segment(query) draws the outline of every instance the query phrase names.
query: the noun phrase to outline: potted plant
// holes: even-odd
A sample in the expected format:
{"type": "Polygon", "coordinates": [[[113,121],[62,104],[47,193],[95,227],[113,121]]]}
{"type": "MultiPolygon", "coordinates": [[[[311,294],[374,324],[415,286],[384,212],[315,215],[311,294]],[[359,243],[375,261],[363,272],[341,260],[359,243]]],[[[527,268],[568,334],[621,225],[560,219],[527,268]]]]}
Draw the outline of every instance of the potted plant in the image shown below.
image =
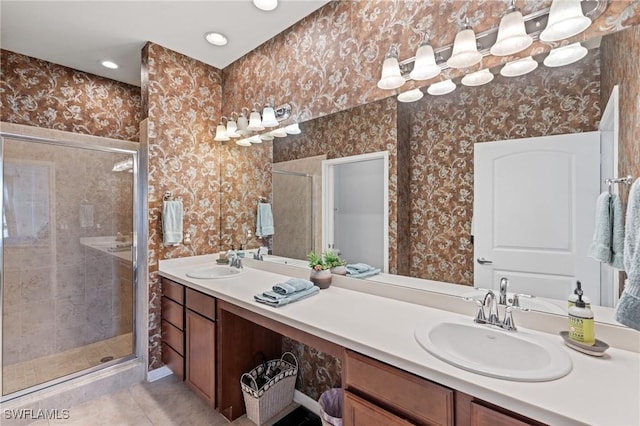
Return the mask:
{"type": "Polygon", "coordinates": [[[320,256],[314,252],[310,252],[307,256],[311,270],[310,276],[310,280],[321,289],[324,289],[329,287],[331,283],[331,273],[329,265],[326,262],[323,256],[320,256]]]}
{"type": "Polygon", "coordinates": [[[329,265],[332,274],[342,275],[346,275],[347,271],[345,265],[346,265],[346,261],[340,258],[339,254],[332,250],[325,252],[324,257],[325,262],[329,265]]]}

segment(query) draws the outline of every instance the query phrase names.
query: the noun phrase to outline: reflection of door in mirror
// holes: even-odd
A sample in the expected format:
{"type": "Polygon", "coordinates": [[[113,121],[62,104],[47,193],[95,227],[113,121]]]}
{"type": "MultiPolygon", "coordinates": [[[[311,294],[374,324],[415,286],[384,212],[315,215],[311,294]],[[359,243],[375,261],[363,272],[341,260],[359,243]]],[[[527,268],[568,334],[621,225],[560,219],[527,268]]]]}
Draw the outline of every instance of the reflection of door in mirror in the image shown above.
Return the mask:
{"type": "Polygon", "coordinates": [[[3,199],[5,208],[3,210],[3,236],[5,244],[15,246],[50,246],[52,235],[52,209],[51,198],[53,181],[52,176],[54,165],[48,162],[38,161],[16,161],[6,160],[4,164],[3,179],[3,199]]]}
{"type": "Polygon", "coordinates": [[[337,252],[349,263],[364,263],[388,272],[388,152],[380,152],[324,161],[323,170],[325,189],[323,196],[323,247],[337,252]]]}
{"type": "Polygon", "coordinates": [[[483,225],[474,227],[475,250],[474,283],[475,287],[496,288],[502,276],[509,279],[509,291],[563,300],[572,292],[576,280],[580,280],[587,295],[596,304],[600,304],[600,277],[599,262],[589,257],[588,253],[595,227],[595,204],[600,190],[600,139],[598,131],[475,144],[474,161],[474,221],[483,225]]]}

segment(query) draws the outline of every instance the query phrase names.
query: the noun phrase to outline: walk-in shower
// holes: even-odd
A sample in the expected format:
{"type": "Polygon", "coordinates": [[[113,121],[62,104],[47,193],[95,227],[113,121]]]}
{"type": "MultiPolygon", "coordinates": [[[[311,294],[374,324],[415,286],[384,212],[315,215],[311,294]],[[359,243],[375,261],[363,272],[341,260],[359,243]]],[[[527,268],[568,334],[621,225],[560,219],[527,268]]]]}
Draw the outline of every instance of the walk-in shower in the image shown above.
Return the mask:
{"type": "Polygon", "coordinates": [[[91,138],[85,143],[2,132],[0,143],[2,157],[2,269],[1,273],[2,347],[2,400],[23,395],[133,357],[135,353],[136,221],[135,217],[137,151],[133,143],[100,143],[100,138],[91,138]]]}

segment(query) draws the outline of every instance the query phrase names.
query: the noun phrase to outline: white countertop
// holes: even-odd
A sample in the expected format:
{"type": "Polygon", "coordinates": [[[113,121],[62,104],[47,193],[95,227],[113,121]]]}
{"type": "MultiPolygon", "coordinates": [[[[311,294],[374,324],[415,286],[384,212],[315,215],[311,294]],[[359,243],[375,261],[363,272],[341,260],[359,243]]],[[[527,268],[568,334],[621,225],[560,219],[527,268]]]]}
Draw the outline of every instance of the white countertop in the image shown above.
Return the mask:
{"type": "Polygon", "coordinates": [[[550,382],[525,383],[491,378],[457,368],[434,357],[420,347],[413,336],[416,324],[426,321],[438,321],[455,318],[472,318],[454,313],[334,286],[320,291],[319,295],[279,308],[273,308],[254,302],[253,295],[269,289],[275,284],[287,280],[289,276],[249,268],[240,276],[228,279],[195,279],[186,277],[186,273],[197,267],[215,264],[216,254],[160,261],[159,268],[160,275],[238,306],[351,349],[438,383],[469,394],[494,404],[551,425],[582,424],[640,426],[640,353],[610,348],[604,358],[591,357],[574,351],[565,346],[560,336],[527,330],[556,342],[573,360],[573,370],[565,377],[550,382]]]}

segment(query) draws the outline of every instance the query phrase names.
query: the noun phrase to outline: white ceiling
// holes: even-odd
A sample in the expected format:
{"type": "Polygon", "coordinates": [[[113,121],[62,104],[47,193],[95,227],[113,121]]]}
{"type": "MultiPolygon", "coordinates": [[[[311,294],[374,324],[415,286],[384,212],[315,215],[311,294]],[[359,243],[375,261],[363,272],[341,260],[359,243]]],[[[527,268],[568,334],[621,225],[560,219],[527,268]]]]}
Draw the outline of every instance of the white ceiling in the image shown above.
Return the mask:
{"type": "Polygon", "coordinates": [[[141,49],[148,40],[221,69],[225,67],[330,1],[328,0],[281,0],[275,11],[267,12],[257,9],[250,0],[169,1],[148,0],[132,1],[88,0],[62,1],[0,0],[0,46],[4,49],[131,84],[140,85],[140,67],[141,49]],[[204,34],[210,31],[222,32],[230,42],[224,47],[213,46],[205,41],[204,34]],[[109,70],[99,64],[105,58],[120,64],[119,70],[109,70]]]}

